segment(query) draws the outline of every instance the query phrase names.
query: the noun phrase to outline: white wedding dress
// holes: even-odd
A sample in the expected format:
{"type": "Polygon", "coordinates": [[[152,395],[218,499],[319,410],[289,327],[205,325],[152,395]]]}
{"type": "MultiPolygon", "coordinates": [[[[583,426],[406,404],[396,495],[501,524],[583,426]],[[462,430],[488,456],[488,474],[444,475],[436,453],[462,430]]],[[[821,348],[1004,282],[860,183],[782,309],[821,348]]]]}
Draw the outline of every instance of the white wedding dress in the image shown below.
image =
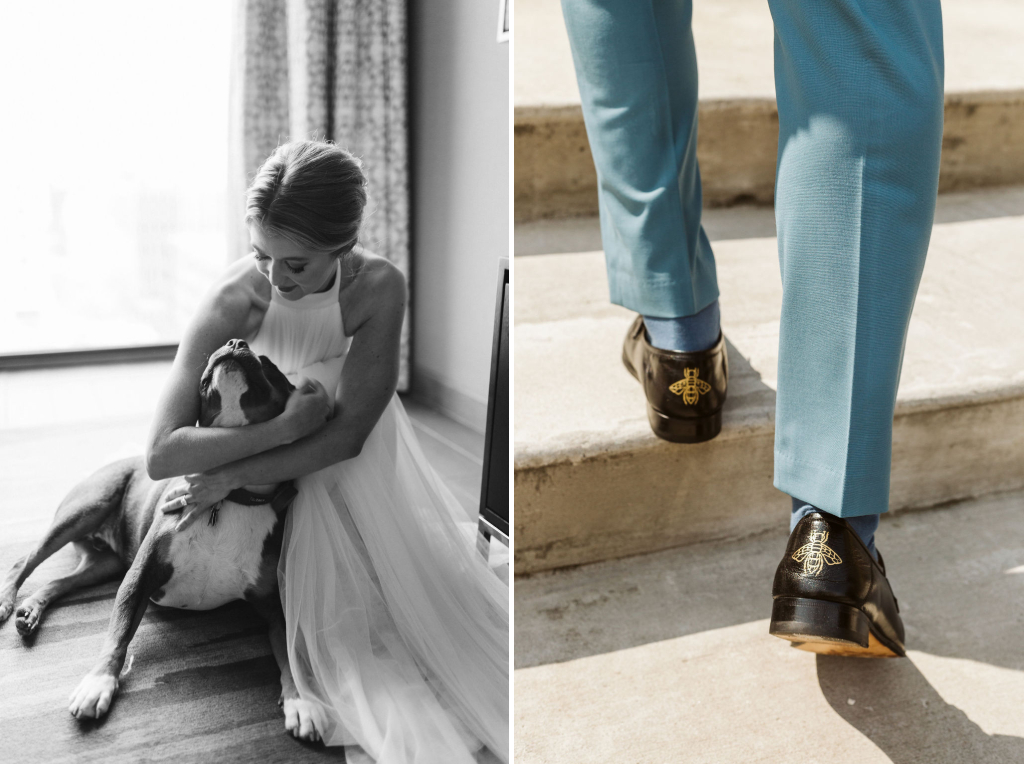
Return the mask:
{"type": "MultiPolygon", "coordinates": [[[[357,457],[297,479],[298,494],[288,513],[279,577],[287,627],[288,653],[300,696],[318,707],[324,742],[344,746],[350,761],[368,758],[381,764],[454,764],[474,761],[481,742],[504,761],[508,762],[509,588],[475,551],[460,523],[466,523],[465,512],[426,461],[400,399],[395,394],[357,457]]],[[[345,336],[338,299],[340,271],[331,290],[288,302],[275,292],[258,334],[249,344],[255,352],[271,359],[293,383],[301,376],[317,378],[335,396],[351,338],[345,336]]]]}

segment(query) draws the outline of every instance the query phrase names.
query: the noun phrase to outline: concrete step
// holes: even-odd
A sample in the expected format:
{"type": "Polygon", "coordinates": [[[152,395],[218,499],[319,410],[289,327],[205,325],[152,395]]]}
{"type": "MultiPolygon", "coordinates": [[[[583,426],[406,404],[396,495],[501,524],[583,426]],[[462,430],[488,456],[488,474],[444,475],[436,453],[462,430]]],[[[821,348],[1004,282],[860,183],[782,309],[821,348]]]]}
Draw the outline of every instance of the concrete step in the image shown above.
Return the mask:
{"type": "MultiPolygon", "coordinates": [[[[698,150],[706,206],[723,206],[746,202],[772,202],[778,129],[773,73],[773,26],[767,3],[762,0],[717,0],[694,4],[693,26],[700,74],[698,150]]],[[[1024,76],[1019,41],[1024,33],[1024,6],[1012,0],[947,0],[943,4],[947,93],[940,186],[941,192],[1024,182],[1024,76]]],[[[596,177],[584,127],[569,45],[558,0],[520,0],[516,7],[516,41],[514,107],[515,190],[515,221],[593,215],[597,212],[596,177]]]]}
{"type": "MultiPolygon", "coordinates": [[[[721,293],[722,320],[730,361],[730,386],[721,435],[708,443],[684,446],[663,442],[650,433],[642,390],[620,363],[621,343],[633,314],[609,303],[601,251],[581,251],[516,258],[515,357],[515,572],[521,574],[631,555],[714,539],[739,538],[774,527],[790,500],[773,487],[774,417],[781,288],[770,210],[719,210],[712,227],[721,293]]],[[[1019,253],[1024,234],[1024,187],[940,196],[931,246],[909,331],[895,416],[890,508],[898,511],[1024,487],[1024,267],[1019,253]]],[[[546,241],[571,251],[572,236],[558,236],[553,222],[516,230],[516,238],[540,248],[546,241]]],[[[590,243],[593,229],[574,221],[568,225],[590,243]]]]}
{"type": "Polygon", "coordinates": [[[885,516],[877,535],[906,626],[908,659],[870,660],[816,656],[768,634],[772,577],[786,545],[785,511],[776,516],[772,532],[739,542],[706,544],[517,579],[515,590],[515,759],[517,764],[706,762],[858,764],[957,764],[1024,761],[1024,666],[1019,649],[1019,603],[1024,592],[1024,493],[1008,493],[928,511],[885,516]]]}

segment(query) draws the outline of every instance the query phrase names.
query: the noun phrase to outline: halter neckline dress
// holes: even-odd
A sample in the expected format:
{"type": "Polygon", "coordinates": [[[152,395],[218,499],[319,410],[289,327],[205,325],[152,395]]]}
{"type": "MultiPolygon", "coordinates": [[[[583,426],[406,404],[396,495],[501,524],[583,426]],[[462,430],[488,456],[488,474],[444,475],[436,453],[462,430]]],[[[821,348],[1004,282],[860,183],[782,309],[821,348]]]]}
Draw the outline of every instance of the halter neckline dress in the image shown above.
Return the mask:
{"type": "MultiPolygon", "coordinates": [[[[279,579],[285,614],[289,658],[300,696],[316,705],[325,744],[345,746],[350,761],[375,761],[381,764],[469,764],[482,743],[507,763],[509,757],[508,728],[509,657],[508,650],[509,587],[493,573],[465,535],[465,512],[428,463],[396,393],[357,456],[297,479],[298,494],[287,516],[279,579]]],[[[353,338],[346,336],[338,297],[341,278],[341,262],[331,289],[290,302],[273,290],[270,305],[250,348],[273,361],[294,384],[301,377],[314,377],[337,399],[341,372],[353,338]]]]}

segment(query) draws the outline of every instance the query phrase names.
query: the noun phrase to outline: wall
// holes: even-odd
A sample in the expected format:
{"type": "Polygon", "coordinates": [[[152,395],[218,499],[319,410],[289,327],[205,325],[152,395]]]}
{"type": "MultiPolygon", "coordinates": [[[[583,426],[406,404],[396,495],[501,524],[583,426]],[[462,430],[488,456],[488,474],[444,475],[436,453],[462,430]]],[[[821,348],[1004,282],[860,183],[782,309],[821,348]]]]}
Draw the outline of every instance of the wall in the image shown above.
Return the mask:
{"type": "Polygon", "coordinates": [[[509,44],[496,42],[499,0],[411,0],[409,10],[413,233],[412,245],[413,367],[412,390],[415,396],[454,419],[482,432],[485,424],[498,259],[509,255],[509,44]]]}

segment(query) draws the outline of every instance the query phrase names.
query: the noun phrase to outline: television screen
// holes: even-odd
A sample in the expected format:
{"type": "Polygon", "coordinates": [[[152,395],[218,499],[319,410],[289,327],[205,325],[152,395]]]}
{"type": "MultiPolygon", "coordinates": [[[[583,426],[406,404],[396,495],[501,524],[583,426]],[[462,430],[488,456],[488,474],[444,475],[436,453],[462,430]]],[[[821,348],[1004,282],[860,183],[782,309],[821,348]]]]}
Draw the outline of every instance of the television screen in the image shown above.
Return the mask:
{"type": "Polygon", "coordinates": [[[481,493],[481,516],[507,539],[509,522],[509,484],[508,480],[509,454],[509,295],[508,259],[502,259],[502,276],[499,286],[495,325],[484,461],[483,485],[481,493]]]}

